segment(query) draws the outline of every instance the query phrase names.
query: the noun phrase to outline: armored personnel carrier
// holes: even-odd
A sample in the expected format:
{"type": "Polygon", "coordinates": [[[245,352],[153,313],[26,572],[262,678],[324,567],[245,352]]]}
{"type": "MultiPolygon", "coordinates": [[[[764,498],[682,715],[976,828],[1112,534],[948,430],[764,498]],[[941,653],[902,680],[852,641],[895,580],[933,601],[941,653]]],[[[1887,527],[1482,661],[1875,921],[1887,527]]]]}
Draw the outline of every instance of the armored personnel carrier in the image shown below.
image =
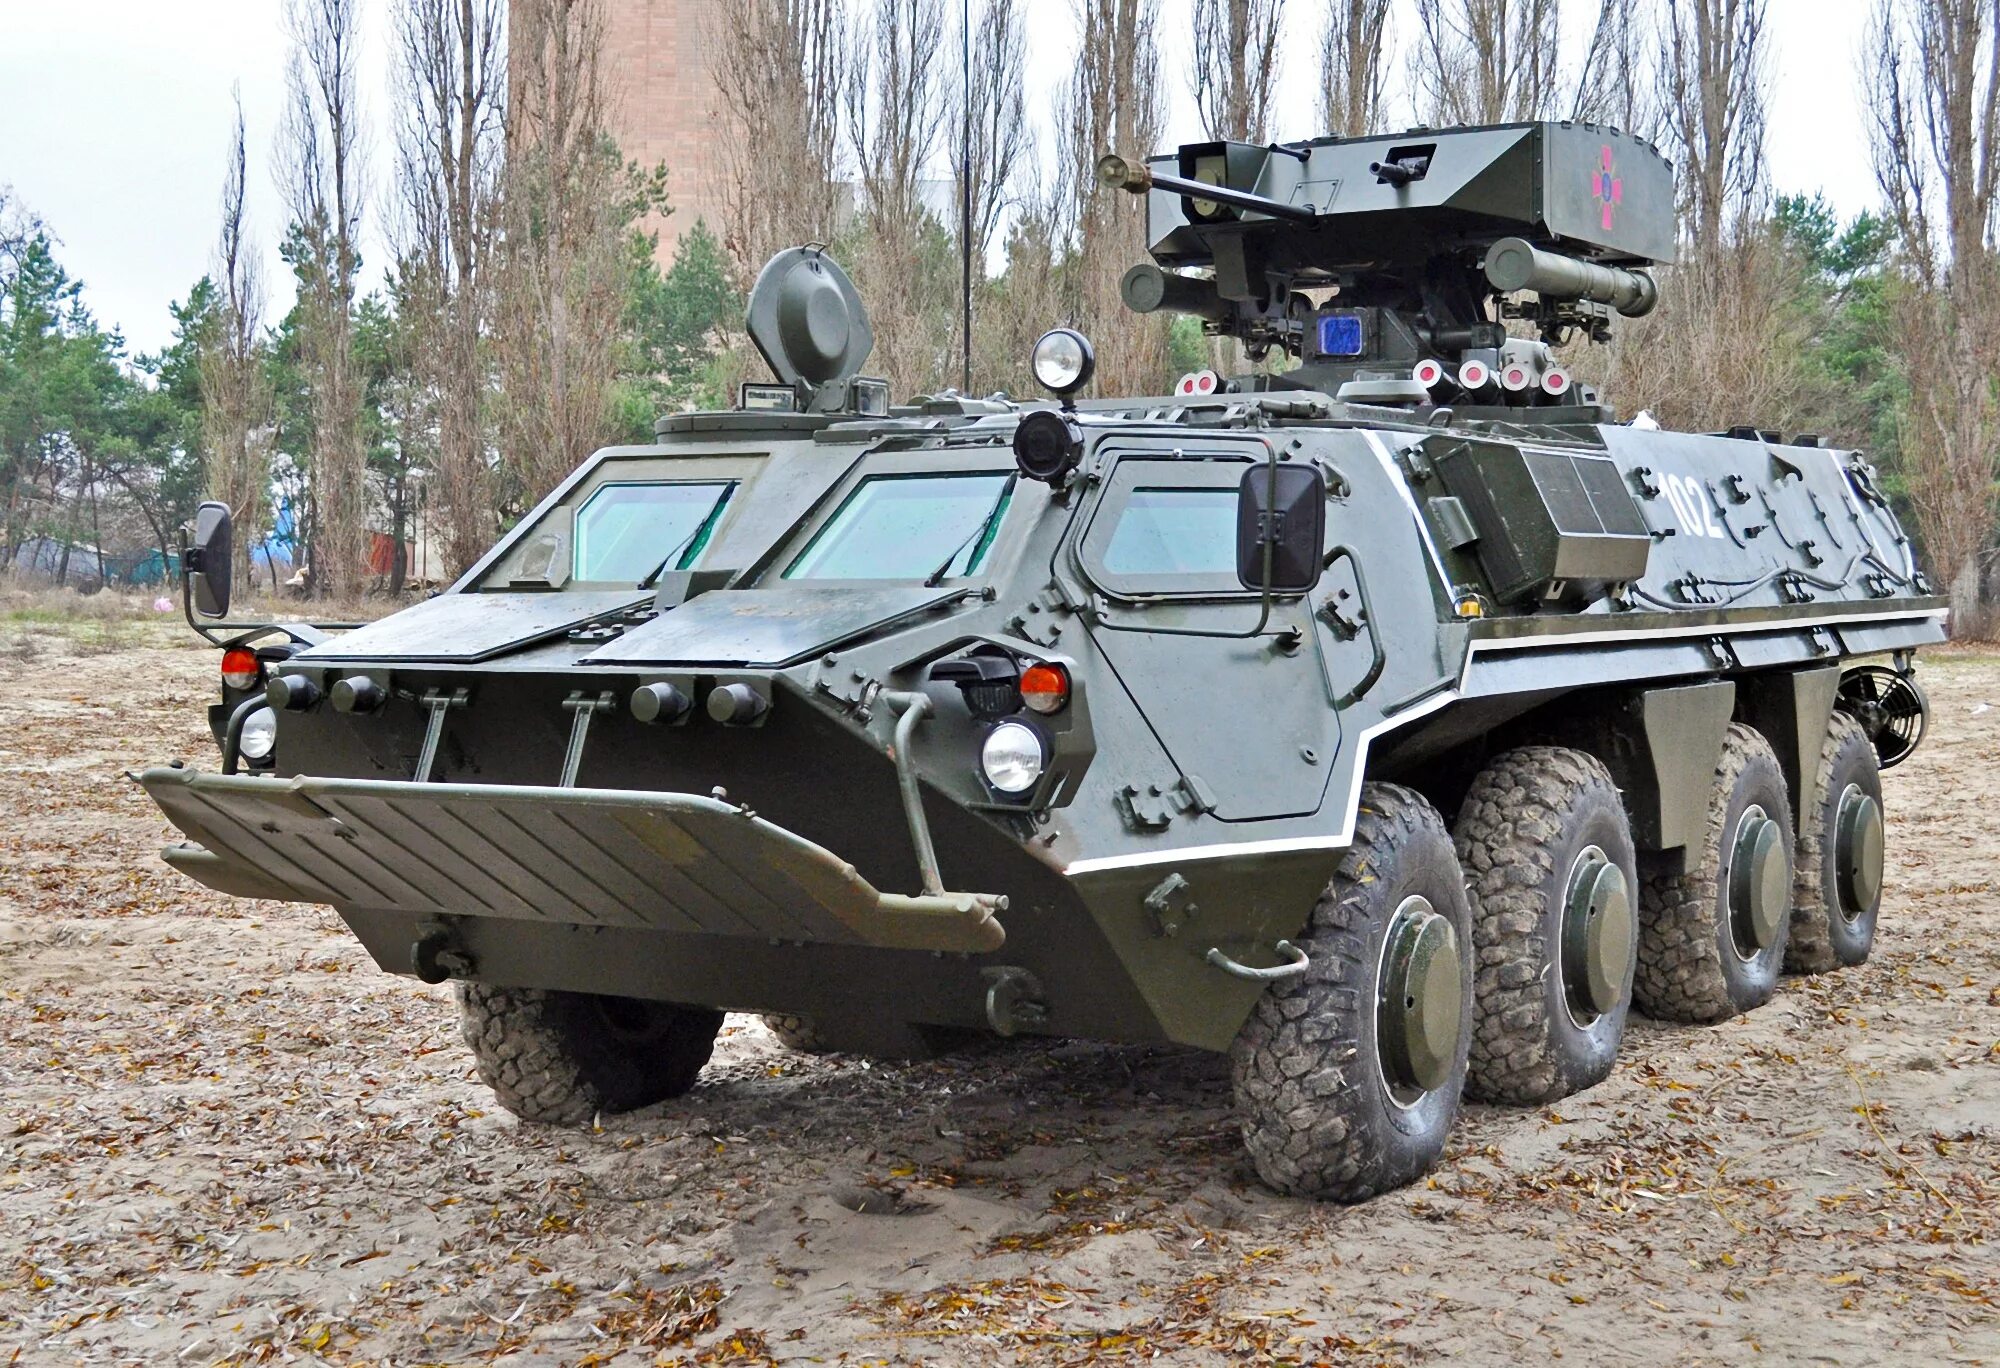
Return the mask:
{"type": "MultiPolygon", "coordinates": [[[[223,893],[332,905],[386,971],[456,982],[467,1044],[503,1104],[530,1121],[578,1123],[688,1094],[727,1011],[760,1012],[795,1047],[914,1054],[974,1032],[1180,1043],[1229,1054],[1249,1159],[1277,1190],[1352,1201],[1413,1180],[1438,1159],[1464,1094],[1525,1105],[1590,1087],[1613,1069],[1629,1013],[1708,1023],[1765,1003],[1786,971],[1823,972],[1867,957],[1881,906],[1885,834],[1880,773],[1915,747],[1927,718],[1912,652],[1944,636],[1943,614],[1867,461],[1807,436],[1673,433],[1620,422],[1554,349],[1651,309],[1674,241],[1670,168],[1648,144],[1603,127],[1538,123],[1275,145],[1195,144],[1143,163],[1105,158],[1102,193],[1144,194],[1152,255],[1124,280],[1134,310],[1176,309],[1286,369],[1180,377],[1152,398],[1093,397],[1089,339],[1057,327],[1032,358],[1047,400],[940,395],[898,406],[864,371],[871,331],[851,284],[819,248],[780,253],[757,282],[747,326],[776,374],[730,410],[661,418],[654,443],[598,451],[446,592],[359,630],[222,629],[221,773],[155,767],[139,779],[187,839],[164,858],[223,893]]],[[[210,619],[227,613],[228,515],[208,507],[189,553],[189,596],[210,619]]]]}

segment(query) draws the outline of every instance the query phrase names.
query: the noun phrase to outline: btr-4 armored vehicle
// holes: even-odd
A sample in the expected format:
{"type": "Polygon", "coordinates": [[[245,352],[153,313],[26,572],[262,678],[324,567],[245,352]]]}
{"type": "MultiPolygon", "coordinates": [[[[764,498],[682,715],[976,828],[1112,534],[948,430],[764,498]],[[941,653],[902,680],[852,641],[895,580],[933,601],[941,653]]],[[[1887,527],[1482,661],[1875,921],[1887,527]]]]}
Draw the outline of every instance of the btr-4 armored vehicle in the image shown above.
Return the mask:
{"type": "MultiPolygon", "coordinates": [[[[794,1047],[910,1054],[972,1032],[1178,1043],[1228,1053],[1251,1163],[1280,1191],[1353,1200],[1411,1181],[1439,1157],[1462,1097],[1545,1103],[1606,1077],[1633,1008],[1669,1021],[1714,1022],[1768,1000],[1784,969],[1817,973],[1867,957],[1883,890],[1882,768],[1914,747],[1927,717],[1911,652],[1944,636],[1943,613],[1869,464],[1814,438],[1741,428],[1706,436],[1620,423],[1553,350],[1652,308],[1675,241],[1670,168],[1644,141],[1591,125],[1538,123],[1272,145],[1196,144],[1141,164],[1105,158],[1102,194],[1144,194],[1152,258],[1123,282],[1134,311],[1180,310],[1272,367],[1228,379],[1204,370],[1144,398],[1090,397],[1091,343],[1060,327],[1037,344],[1033,370],[1053,401],[943,394],[899,406],[862,369],[872,341],[862,302],[820,249],[780,253],[752,293],[747,328],[776,374],[730,410],[663,417],[653,443],[597,452],[444,593],[344,635],[272,628],[224,639],[221,773],[156,767],[140,780],[187,839],[166,860],[223,893],[331,904],[386,971],[456,982],[466,1039],[488,1084],[522,1118],[574,1124],[688,1093],[727,1011],[761,1012],[794,1047]]],[[[199,519],[189,595],[211,617],[227,612],[227,510],[199,519]]]]}

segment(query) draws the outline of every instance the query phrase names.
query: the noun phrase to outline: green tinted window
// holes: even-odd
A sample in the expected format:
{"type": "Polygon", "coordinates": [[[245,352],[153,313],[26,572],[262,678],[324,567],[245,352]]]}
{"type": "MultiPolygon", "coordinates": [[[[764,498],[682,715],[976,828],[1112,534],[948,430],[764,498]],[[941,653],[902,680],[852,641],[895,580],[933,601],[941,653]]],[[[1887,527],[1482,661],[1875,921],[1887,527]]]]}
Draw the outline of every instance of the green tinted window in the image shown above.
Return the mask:
{"type": "Polygon", "coordinates": [[[1139,488],[1127,500],[1103,556],[1104,569],[1119,575],[1172,574],[1235,575],[1237,492],[1234,488],[1139,488]]]}
{"type": "Polygon", "coordinates": [[[831,519],[783,574],[788,579],[923,579],[974,573],[984,561],[1011,495],[1013,476],[995,472],[951,475],[870,476],[854,489],[831,519]]]}
{"type": "Polygon", "coordinates": [[[608,484],[597,490],[575,515],[574,578],[580,581],[622,581],[636,583],[658,570],[687,568],[700,556],[735,485],[726,481],[698,483],[608,484]]]}

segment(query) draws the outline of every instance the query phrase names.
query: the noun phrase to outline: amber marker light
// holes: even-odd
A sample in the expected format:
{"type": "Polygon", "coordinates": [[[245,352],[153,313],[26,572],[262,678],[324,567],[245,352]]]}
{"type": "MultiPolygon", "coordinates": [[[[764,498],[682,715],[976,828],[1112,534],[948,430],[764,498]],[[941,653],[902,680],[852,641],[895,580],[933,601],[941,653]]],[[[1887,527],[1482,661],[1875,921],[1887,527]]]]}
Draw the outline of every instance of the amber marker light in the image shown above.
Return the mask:
{"type": "Polygon", "coordinates": [[[1045,663],[1030,665],[1020,676],[1019,688],[1023,704],[1031,711],[1043,715],[1055,714],[1065,707],[1069,699],[1070,683],[1067,671],[1063,666],[1045,663]]]}
{"type": "Polygon", "coordinates": [[[220,666],[222,682],[232,690],[248,690],[255,686],[261,674],[259,663],[254,652],[246,647],[231,647],[224,652],[220,666]]]}

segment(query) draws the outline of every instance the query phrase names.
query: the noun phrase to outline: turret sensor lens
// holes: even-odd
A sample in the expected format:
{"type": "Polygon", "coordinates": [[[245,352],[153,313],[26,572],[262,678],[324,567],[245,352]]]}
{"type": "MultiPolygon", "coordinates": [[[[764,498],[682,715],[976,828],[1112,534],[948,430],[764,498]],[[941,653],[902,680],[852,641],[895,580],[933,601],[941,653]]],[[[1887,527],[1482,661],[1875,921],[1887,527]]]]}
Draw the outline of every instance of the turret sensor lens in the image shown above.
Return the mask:
{"type": "Polygon", "coordinates": [[[1065,413],[1040,410],[1023,416],[1017,427],[1013,445],[1018,469],[1028,478],[1051,484],[1060,484],[1080,461],[1083,448],[1083,433],[1075,420],[1065,413]]]}

